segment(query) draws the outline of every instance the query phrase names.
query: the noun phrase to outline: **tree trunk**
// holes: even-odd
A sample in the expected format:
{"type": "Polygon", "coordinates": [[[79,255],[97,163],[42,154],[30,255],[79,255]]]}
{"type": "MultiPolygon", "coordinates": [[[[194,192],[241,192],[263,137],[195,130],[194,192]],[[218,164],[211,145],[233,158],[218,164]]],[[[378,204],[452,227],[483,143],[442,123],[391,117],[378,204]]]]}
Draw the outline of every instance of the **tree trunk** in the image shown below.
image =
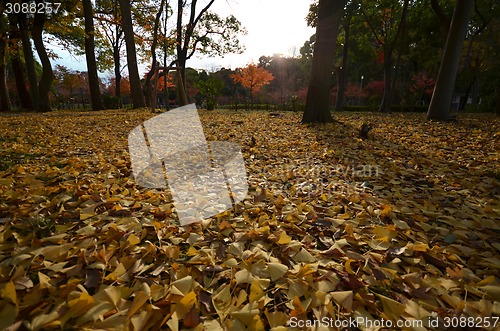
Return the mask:
{"type": "Polygon", "coordinates": [[[183,106],[188,104],[187,96],[185,86],[186,86],[185,77],[185,63],[184,61],[184,66],[182,66],[180,70],[177,70],[177,90],[178,102],[180,106],[183,106]],[[183,77],[183,73],[184,71],[184,75],[183,77]]]}
{"type": "Polygon", "coordinates": [[[337,76],[338,88],[336,98],[335,111],[342,111],[344,102],[346,85],[347,81],[348,73],[348,55],[350,39],[350,19],[348,16],[344,25],[344,29],[345,37],[342,55],[342,65],[338,72],[337,76]]]}
{"type": "MultiPolygon", "coordinates": [[[[468,102],[473,86],[475,83],[475,78],[474,76],[467,86],[465,93],[465,95],[460,97],[460,99],[458,109],[460,111],[464,110],[468,102]]],[[[471,101],[474,102],[474,101],[475,100],[471,101]]]]}
{"type": "MultiPolygon", "coordinates": [[[[393,72],[393,63],[392,63],[394,51],[396,47],[399,38],[401,35],[401,41],[402,43],[406,21],[406,20],[409,3],[409,0],[404,0],[402,12],[400,21],[395,35],[391,46],[384,47],[384,91],[382,101],[379,107],[379,112],[389,112],[391,109],[393,98],[393,93],[395,89],[395,76],[393,72]]],[[[401,54],[401,50],[397,56],[395,68],[399,65],[401,54]]]]}
{"type": "MultiPolygon", "coordinates": [[[[120,45],[120,41],[122,37],[123,31],[120,24],[115,24],[114,39],[114,45],[112,42],[113,54],[114,65],[115,81],[115,97],[117,97],[119,106],[120,107],[122,106],[121,93],[121,82],[122,76],[121,76],[120,45]]],[[[113,9],[114,17],[118,19],[119,15],[118,0],[113,0],[113,9]]]]}
{"type": "Polygon", "coordinates": [[[440,5],[438,0],[431,0],[431,6],[434,12],[438,18],[441,24],[445,30],[448,30],[450,25],[450,21],[446,14],[440,5]]]}
{"type": "MultiPolygon", "coordinates": [[[[177,90],[177,99],[178,103],[182,106],[187,100],[185,93],[185,74],[187,58],[187,46],[189,45],[189,41],[191,37],[190,33],[195,27],[191,25],[194,23],[192,14],[190,22],[191,26],[190,29],[187,29],[183,37],[182,30],[183,4],[183,0],[178,0],[177,30],[177,66],[180,68],[177,75],[178,79],[177,90]],[[183,82],[183,86],[180,86],[179,82],[183,82]]],[[[193,5],[196,6],[196,3],[193,5]]]]}
{"type": "Polygon", "coordinates": [[[91,99],[92,109],[95,111],[104,109],[104,107],[99,84],[99,80],[97,72],[97,65],[95,55],[95,47],[93,14],[93,10],[91,0],[83,0],[83,8],[85,20],[85,50],[90,95],[91,99]]]}
{"type": "Polygon", "coordinates": [[[330,103],[329,99],[332,72],[334,67],[336,43],[340,25],[344,10],[347,0],[319,0],[318,13],[318,18],[316,30],[316,41],[313,56],[311,74],[306,101],[305,111],[301,123],[322,122],[332,122],[333,119],[330,113],[330,103]]]}
{"type": "Polygon", "coordinates": [[[10,50],[9,54],[11,63],[16,85],[16,89],[19,99],[22,110],[28,110],[32,108],[32,104],[31,97],[25,83],[25,79],[23,67],[20,57],[19,41],[21,37],[15,16],[11,15],[9,18],[9,46],[10,50]]]}
{"type": "Polygon", "coordinates": [[[392,86],[393,88],[392,79],[392,51],[390,52],[386,52],[384,56],[384,90],[382,100],[378,110],[380,112],[386,112],[390,111],[390,109],[392,102],[392,86]]]}
{"type": "MultiPolygon", "coordinates": [[[[42,37],[45,20],[45,13],[38,13],[35,14],[32,32],[32,36],[36,50],[41,62],[42,66],[42,73],[38,87],[40,99],[40,106],[39,111],[43,112],[47,112],[52,111],[50,101],[49,94],[52,84],[54,78],[51,63],[43,43],[43,37],[42,37]]],[[[44,0],[37,0],[37,3],[42,3],[44,0]]]]}
{"type": "MultiPolygon", "coordinates": [[[[169,75],[167,69],[166,71],[165,69],[163,78],[164,86],[164,91],[163,96],[165,104],[166,111],[170,111],[170,103],[169,90],[167,85],[168,83],[168,79],[169,75]]],[[[166,67],[167,63],[168,47],[168,43],[167,38],[164,38],[163,43],[163,63],[166,67]]],[[[167,31],[168,13],[169,13],[168,8],[168,3],[165,12],[165,16],[162,28],[163,28],[163,35],[165,36],[167,35],[167,31]]]]}
{"type": "MultiPolygon", "coordinates": [[[[115,96],[121,100],[121,81],[120,60],[120,51],[118,45],[114,46],[113,47],[114,67],[115,79],[115,96]]],[[[121,102],[120,100],[120,104],[121,106],[121,102]]]]}
{"type": "Polygon", "coordinates": [[[177,14],[176,30],[177,54],[177,64],[180,68],[180,79],[183,83],[182,87],[178,86],[178,101],[180,105],[187,104],[186,85],[186,78],[185,74],[186,70],[186,62],[194,53],[193,49],[188,56],[188,51],[190,47],[191,40],[196,26],[202,17],[209,9],[216,0],[209,0],[199,12],[198,15],[196,12],[197,0],[193,0],[189,5],[190,7],[189,20],[184,33],[182,28],[183,10],[187,5],[185,0],[178,0],[177,5],[178,9],[177,14]]]}
{"type": "Polygon", "coordinates": [[[19,98],[21,109],[26,110],[30,110],[33,106],[30,94],[26,86],[25,80],[24,69],[21,61],[18,54],[14,55],[11,55],[11,63],[14,76],[15,80],[17,94],[19,98]]]}
{"type": "Polygon", "coordinates": [[[28,26],[26,16],[23,14],[18,14],[17,17],[20,31],[23,50],[29,84],[29,88],[31,96],[32,104],[32,110],[39,112],[40,107],[40,97],[38,87],[38,82],[34,63],[35,63],[33,54],[31,44],[28,33],[28,26]]]}
{"type": "MultiPolygon", "coordinates": [[[[157,66],[156,49],[158,42],[158,32],[160,25],[160,20],[162,12],[163,12],[164,0],[161,0],[160,7],[155,18],[153,34],[153,38],[151,48],[152,62],[150,71],[147,74],[145,82],[145,89],[146,103],[148,107],[157,102],[155,100],[152,102],[151,98],[152,96],[152,86],[151,79],[155,73],[155,69],[157,66]]],[[[153,87],[156,89],[159,87],[155,86],[153,87]]],[[[157,93],[153,93],[154,96],[157,93]]]]}
{"type": "Polygon", "coordinates": [[[8,88],[6,78],[6,51],[7,45],[6,36],[0,34],[0,112],[11,112],[11,106],[8,88]]]}
{"type": "Polygon", "coordinates": [[[427,119],[449,120],[451,104],[462,49],[466,33],[473,0],[457,0],[442,58],[440,67],[433,94],[427,115],[427,119]]]}
{"type": "Polygon", "coordinates": [[[132,101],[133,105],[133,108],[137,108],[146,107],[141,85],[137,62],[133,24],[131,14],[131,7],[130,0],[119,0],[122,17],[122,28],[124,32],[127,55],[127,63],[128,67],[132,101]]]}

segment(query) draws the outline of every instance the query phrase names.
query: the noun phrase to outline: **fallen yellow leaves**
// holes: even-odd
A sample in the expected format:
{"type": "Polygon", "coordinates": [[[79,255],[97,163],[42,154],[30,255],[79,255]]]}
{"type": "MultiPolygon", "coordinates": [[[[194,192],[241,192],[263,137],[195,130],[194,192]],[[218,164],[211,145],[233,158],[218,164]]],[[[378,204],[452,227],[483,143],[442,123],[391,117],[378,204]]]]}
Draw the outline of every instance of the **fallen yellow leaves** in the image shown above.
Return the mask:
{"type": "Polygon", "coordinates": [[[3,117],[0,137],[0,328],[37,330],[54,329],[157,330],[286,330],[292,316],[302,320],[345,319],[422,321],[425,328],[430,318],[451,316],[488,317],[500,315],[499,242],[500,220],[498,160],[499,119],[468,115],[458,124],[426,123],[421,115],[340,114],[336,118],[346,124],[300,126],[298,114],[285,113],[271,118],[264,112],[199,112],[209,140],[228,139],[241,145],[249,177],[249,197],[232,210],[214,216],[209,223],[179,227],[169,189],[147,189],[135,186],[126,149],[126,133],[152,115],[148,112],[111,111],[93,113],[30,115],[3,117]],[[375,125],[372,139],[355,139],[359,125],[368,119],[375,125]],[[467,130],[473,124],[478,130],[467,130]]]}

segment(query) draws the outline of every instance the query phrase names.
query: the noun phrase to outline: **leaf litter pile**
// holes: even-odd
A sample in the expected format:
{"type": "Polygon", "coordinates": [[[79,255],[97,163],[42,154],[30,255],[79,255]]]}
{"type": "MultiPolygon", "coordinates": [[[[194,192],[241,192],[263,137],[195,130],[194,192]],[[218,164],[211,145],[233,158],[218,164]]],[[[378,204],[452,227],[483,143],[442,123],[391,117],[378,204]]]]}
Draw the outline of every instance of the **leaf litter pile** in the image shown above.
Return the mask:
{"type": "Polygon", "coordinates": [[[249,191],[247,198],[232,209],[212,217],[209,221],[180,227],[169,190],[139,188],[134,181],[127,148],[127,135],[133,128],[154,115],[146,111],[109,111],[90,113],[60,113],[0,117],[0,329],[15,330],[69,329],[100,330],[287,330],[289,326],[313,326],[327,330],[341,322],[355,319],[363,323],[348,328],[370,329],[368,322],[395,322],[405,321],[408,329],[437,329],[430,321],[439,320],[441,330],[447,317],[491,329],[500,313],[500,174],[498,149],[500,134],[500,119],[485,115],[463,115],[458,123],[429,122],[420,114],[338,114],[336,123],[320,125],[301,125],[300,114],[259,112],[199,111],[207,139],[239,143],[246,163],[249,191]],[[373,127],[366,140],[359,138],[359,127],[368,121],[373,127]]]}

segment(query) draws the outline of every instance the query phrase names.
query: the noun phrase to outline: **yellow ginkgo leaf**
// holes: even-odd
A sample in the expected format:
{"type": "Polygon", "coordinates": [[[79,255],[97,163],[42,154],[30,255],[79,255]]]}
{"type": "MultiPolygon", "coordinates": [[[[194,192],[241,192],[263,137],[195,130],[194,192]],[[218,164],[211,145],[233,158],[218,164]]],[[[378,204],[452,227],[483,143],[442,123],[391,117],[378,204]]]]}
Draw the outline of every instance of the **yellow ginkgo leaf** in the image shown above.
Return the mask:
{"type": "Polygon", "coordinates": [[[3,288],[0,293],[1,297],[2,298],[10,302],[16,306],[18,305],[16,291],[14,283],[12,281],[8,281],[3,288]]]}
{"type": "Polygon", "coordinates": [[[258,279],[254,279],[250,287],[250,294],[249,298],[250,302],[258,302],[264,295],[265,294],[260,285],[258,279]]]}
{"type": "Polygon", "coordinates": [[[253,282],[254,278],[254,277],[248,270],[244,269],[240,270],[241,271],[236,272],[235,277],[234,275],[237,284],[247,283],[250,284],[253,282]]]}
{"type": "Polygon", "coordinates": [[[294,257],[294,260],[298,262],[309,262],[309,263],[317,261],[316,260],[316,258],[309,253],[306,249],[302,248],[294,257]]]}
{"type": "Polygon", "coordinates": [[[354,275],[355,273],[352,269],[351,264],[352,262],[356,262],[356,261],[352,259],[348,259],[345,263],[345,270],[350,274],[354,275]]]}
{"type": "Polygon", "coordinates": [[[257,304],[250,302],[244,306],[239,310],[232,312],[231,315],[242,322],[247,326],[249,326],[252,322],[255,316],[258,316],[260,311],[259,310],[257,304]]]}
{"type": "Polygon", "coordinates": [[[127,238],[127,242],[130,247],[132,247],[140,243],[140,239],[133,233],[131,233],[127,238]]]}
{"type": "Polygon", "coordinates": [[[128,311],[127,316],[129,318],[138,312],[141,307],[150,299],[150,295],[146,293],[143,291],[138,291],[134,293],[134,299],[131,306],[128,311]]]}
{"type": "Polygon", "coordinates": [[[288,269],[289,268],[285,265],[280,263],[269,263],[268,265],[267,263],[268,270],[270,274],[271,278],[272,281],[276,281],[278,279],[282,277],[287,273],[288,269]]]}
{"type": "Polygon", "coordinates": [[[287,235],[285,231],[281,232],[278,242],[278,244],[285,245],[290,243],[292,238],[291,237],[287,235]]]}
{"type": "Polygon", "coordinates": [[[196,293],[193,291],[191,291],[182,298],[175,306],[175,310],[174,312],[179,320],[183,318],[189,311],[197,301],[196,293]]]}
{"type": "Polygon", "coordinates": [[[175,281],[171,284],[171,292],[176,295],[184,296],[185,295],[191,291],[194,285],[194,281],[192,277],[191,276],[187,276],[175,281]]]}
{"type": "Polygon", "coordinates": [[[352,308],[353,298],[354,298],[353,291],[337,291],[339,292],[334,292],[330,293],[330,294],[334,301],[344,308],[346,311],[350,312],[352,308]]]}
{"type": "Polygon", "coordinates": [[[50,283],[50,277],[40,272],[38,272],[39,284],[40,288],[42,289],[47,288],[51,288],[52,286],[50,283]]]}
{"type": "Polygon", "coordinates": [[[70,308],[68,312],[61,319],[63,322],[71,318],[79,316],[83,314],[91,308],[94,304],[94,299],[86,292],[82,292],[79,297],[72,300],[68,301],[68,305],[70,308]]]}
{"type": "Polygon", "coordinates": [[[401,314],[405,311],[406,307],[405,305],[392,299],[382,295],[378,295],[381,300],[383,307],[384,311],[383,312],[386,316],[387,318],[392,320],[395,321],[401,319],[401,314]]]}

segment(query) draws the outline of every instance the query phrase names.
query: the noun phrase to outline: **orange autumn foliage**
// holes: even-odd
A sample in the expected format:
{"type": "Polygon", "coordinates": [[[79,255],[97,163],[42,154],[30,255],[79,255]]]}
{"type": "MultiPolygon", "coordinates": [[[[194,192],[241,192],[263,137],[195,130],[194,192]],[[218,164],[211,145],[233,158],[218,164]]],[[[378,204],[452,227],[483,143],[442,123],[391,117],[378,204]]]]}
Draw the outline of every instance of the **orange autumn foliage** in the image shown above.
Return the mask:
{"type": "Polygon", "coordinates": [[[230,75],[235,82],[242,84],[246,88],[250,90],[250,94],[252,95],[256,92],[260,91],[262,87],[270,83],[275,77],[268,71],[263,68],[258,66],[255,64],[250,63],[245,67],[240,69],[238,73],[230,75]]]}
{"type": "MultiPolygon", "coordinates": [[[[176,84],[175,81],[176,81],[175,77],[175,73],[171,73],[171,71],[168,75],[167,80],[167,88],[172,89],[172,88],[176,88],[176,84]]],[[[164,77],[164,75],[161,75],[158,79],[157,87],[158,91],[163,91],[164,89],[165,82],[164,77]]]]}

